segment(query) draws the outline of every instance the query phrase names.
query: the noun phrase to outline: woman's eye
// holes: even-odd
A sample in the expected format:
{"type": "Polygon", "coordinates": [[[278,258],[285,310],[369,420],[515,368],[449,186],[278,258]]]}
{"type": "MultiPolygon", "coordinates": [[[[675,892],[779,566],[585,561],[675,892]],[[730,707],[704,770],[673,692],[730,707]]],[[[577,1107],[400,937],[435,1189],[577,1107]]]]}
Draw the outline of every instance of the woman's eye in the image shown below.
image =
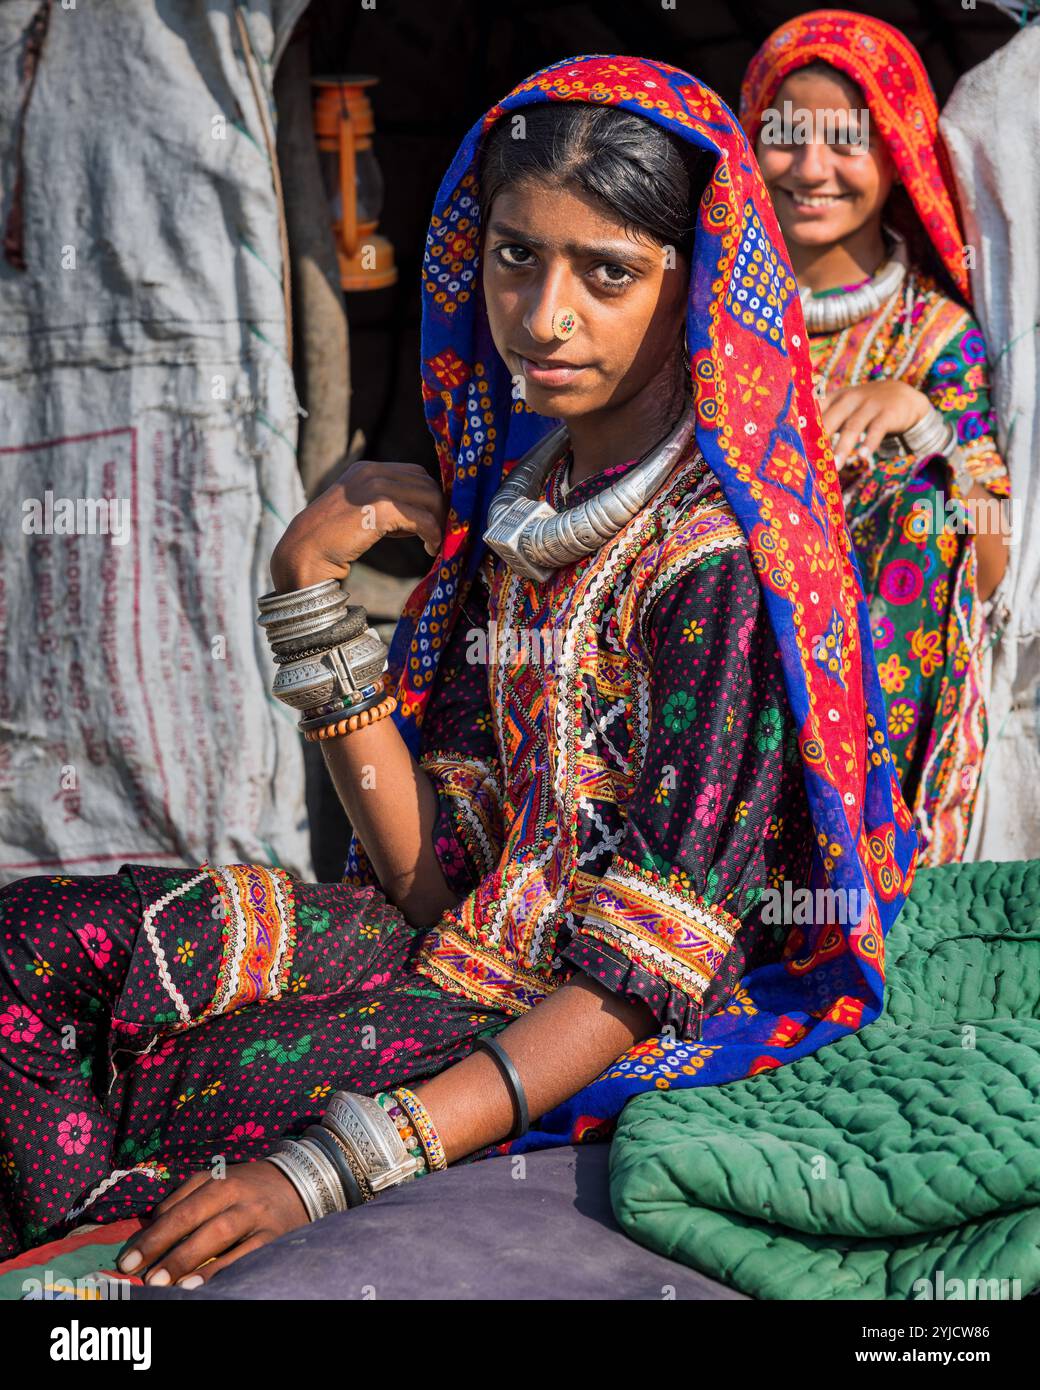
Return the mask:
{"type": "Polygon", "coordinates": [[[531,265],[530,259],[524,259],[533,255],[526,247],[518,245],[503,245],[495,249],[495,254],[503,265],[514,267],[531,265]]]}
{"type": "Polygon", "coordinates": [[[600,285],[609,288],[623,288],[634,281],[635,277],[621,265],[605,263],[595,268],[600,285]]]}

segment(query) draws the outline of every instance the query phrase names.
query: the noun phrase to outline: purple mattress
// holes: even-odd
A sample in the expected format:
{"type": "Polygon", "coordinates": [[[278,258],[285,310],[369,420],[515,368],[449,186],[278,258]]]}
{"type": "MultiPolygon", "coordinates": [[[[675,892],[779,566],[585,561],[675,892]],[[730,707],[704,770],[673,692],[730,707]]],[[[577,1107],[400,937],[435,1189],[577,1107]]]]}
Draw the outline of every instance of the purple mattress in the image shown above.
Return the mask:
{"type": "Polygon", "coordinates": [[[198,1290],[134,1288],[132,1299],[285,1299],[588,1300],[737,1299],[743,1296],[677,1263],[644,1249],[621,1233],[610,1211],[607,1144],[543,1150],[520,1158],[498,1157],[457,1167],[386,1194],[368,1206],[333,1216],[291,1233],[235,1263],[198,1290]]]}

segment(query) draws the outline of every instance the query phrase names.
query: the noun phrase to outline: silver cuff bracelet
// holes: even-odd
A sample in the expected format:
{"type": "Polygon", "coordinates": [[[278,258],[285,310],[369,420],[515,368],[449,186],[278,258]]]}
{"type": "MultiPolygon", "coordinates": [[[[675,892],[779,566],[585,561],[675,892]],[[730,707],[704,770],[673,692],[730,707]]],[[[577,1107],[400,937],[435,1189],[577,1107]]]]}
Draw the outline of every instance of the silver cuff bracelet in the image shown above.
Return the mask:
{"type": "Polygon", "coordinates": [[[373,1193],[377,1193],[415,1176],[422,1168],[421,1162],[409,1153],[393,1121],[373,1097],[339,1090],[331,1096],[322,1122],[348,1147],[356,1159],[373,1193]]]}
{"type": "Polygon", "coordinates": [[[332,700],[352,695],[375,682],[384,671],[388,649],[374,629],[367,628],[360,636],[316,655],[285,662],[277,671],[272,686],[274,696],[295,709],[306,710],[329,704],[332,700]]]}

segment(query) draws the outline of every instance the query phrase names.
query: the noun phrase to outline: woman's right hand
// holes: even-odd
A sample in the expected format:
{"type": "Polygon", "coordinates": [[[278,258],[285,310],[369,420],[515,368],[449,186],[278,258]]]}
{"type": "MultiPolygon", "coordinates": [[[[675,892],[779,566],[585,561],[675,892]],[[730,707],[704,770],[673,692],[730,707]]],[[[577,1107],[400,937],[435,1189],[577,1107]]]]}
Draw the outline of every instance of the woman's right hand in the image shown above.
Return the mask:
{"type": "Polygon", "coordinates": [[[431,557],[437,553],[443,534],[448,504],[438,484],[417,464],[357,460],[346,468],[339,478],[294,518],[271,555],[271,574],[276,591],[308,586],[332,578],[346,578],[351,564],[385,536],[418,535],[431,557]]]}

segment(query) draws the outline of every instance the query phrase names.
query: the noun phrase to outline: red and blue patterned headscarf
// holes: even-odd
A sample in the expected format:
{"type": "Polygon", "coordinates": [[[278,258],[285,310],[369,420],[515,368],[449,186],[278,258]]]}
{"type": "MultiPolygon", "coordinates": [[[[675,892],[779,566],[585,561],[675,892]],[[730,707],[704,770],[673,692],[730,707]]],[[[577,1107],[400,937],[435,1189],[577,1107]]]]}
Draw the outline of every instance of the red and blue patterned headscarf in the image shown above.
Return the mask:
{"type": "MultiPolygon", "coordinates": [[[[605,55],[561,60],[521,83],[468,131],[437,193],[423,271],[422,391],[450,509],[442,547],[430,572],[413,592],[395,633],[390,660],[400,701],[395,720],[413,753],[446,638],[481,557],[489,503],[506,469],[556,424],[513,399],[513,379],[492,343],[481,291],[478,151],[481,139],[497,120],[536,102],[571,101],[613,105],[638,114],[716,158],[714,173],[700,201],[691,264],[687,326],[697,418],[696,438],[748,538],[776,637],[799,742],[816,842],[814,883],[846,891],[848,903],[869,902],[860,922],[792,929],[784,960],[750,972],[731,1007],[707,1019],[699,1043],[660,1038],[639,1045],[510,1148],[533,1148],[603,1132],[630,1096],[647,1089],[729,1082],[803,1056],[877,1017],[883,998],[884,938],[910,887],[918,843],[894,776],[867,609],[846,526],[836,471],[816,403],[799,296],[772,207],[745,134],[732,112],[711,89],[681,70],[660,62],[605,55]]],[[[352,881],[374,881],[355,839],[345,875],[352,881]]]]}

